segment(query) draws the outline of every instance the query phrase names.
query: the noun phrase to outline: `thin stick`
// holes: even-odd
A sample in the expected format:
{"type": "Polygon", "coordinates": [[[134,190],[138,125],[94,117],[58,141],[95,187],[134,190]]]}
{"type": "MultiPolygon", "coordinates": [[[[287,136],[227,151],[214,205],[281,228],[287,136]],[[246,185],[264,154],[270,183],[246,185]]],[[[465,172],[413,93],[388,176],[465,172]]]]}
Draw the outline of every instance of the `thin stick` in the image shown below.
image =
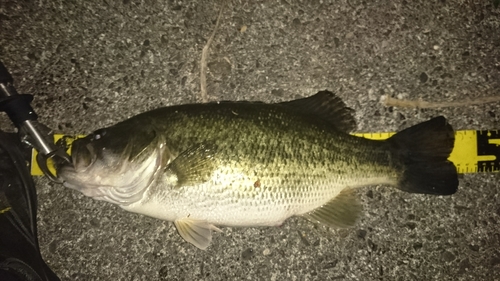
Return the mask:
{"type": "Polygon", "coordinates": [[[458,107],[465,106],[476,105],[494,102],[500,102],[500,96],[483,97],[472,100],[468,100],[449,102],[430,102],[419,100],[401,100],[389,97],[390,96],[382,96],[381,102],[386,106],[406,107],[417,108],[429,108],[452,107],[458,107]]]}
{"type": "Polygon", "coordinates": [[[212,32],[212,33],[207,42],[203,48],[202,53],[200,64],[200,84],[201,96],[202,102],[208,102],[207,91],[206,73],[207,71],[207,63],[208,51],[211,44],[213,40],[217,30],[218,29],[221,17],[224,8],[224,4],[220,9],[216,24],[212,32]]]}

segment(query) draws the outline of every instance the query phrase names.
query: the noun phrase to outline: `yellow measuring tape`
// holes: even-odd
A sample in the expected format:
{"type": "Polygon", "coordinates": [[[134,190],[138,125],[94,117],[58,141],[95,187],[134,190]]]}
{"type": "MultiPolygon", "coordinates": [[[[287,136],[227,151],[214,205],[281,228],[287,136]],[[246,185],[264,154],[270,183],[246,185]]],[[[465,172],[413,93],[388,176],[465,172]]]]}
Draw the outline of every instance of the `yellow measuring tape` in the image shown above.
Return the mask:
{"type": "MultiPolygon", "coordinates": [[[[455,139],[454,148],[449,158],[448,159],[453,162],[457,169],[457,172],[462,174],[471,173],[494,172],[500,171],[500,130],[460,130],[455,132],[455,139]]],[[[372,139],[380,140],[387,139],[395,133],[357,133],[353,135],[372,139]]]]}
{"type": "Polygon", "coordinates": [[[6,213],[11,210],[11,207],[7,207],[3,209],[0,209],[0,214],[6,213]]]}
{"type": "MultiPolygon", "coordinates": [[[[458,173],[464,174],[467,173],[494,172],[500,171],[500,130],[461,130],[455,132],[455,141],[454,148],[449,159],[456,166],[458,173]]],[[[380,140],[387,139],[395,133],[355,133],[354,135],[371,139],[380,140]]],[[[36,151],[33,149],[31,165],[31,174],[35,176],[43,175],[43,174],[36,162],[36,151]]],[[[63,135],[55,135],[54,140],[56,141],[63,137],[63,135]]],[[[49,168],[55,175],[55,169],[49,164],[49,168]]]]}

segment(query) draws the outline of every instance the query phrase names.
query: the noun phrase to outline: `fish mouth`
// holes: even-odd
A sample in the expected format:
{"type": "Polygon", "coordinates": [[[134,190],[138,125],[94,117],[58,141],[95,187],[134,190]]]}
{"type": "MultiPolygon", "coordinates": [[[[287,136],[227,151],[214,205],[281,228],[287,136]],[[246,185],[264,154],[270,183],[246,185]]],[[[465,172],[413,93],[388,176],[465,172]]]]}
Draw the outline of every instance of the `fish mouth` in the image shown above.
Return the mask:
{"type": "Polygon", "coordinates": [[[122,146],[110,141],[97,140],[91,136],[73,141],[71,149],[72,161],[61,166],[57,170],[58,178],[62,181],[64,186],[80,192],[86,196],[124,206],[142,199],[145,191],[157,178],[165,161],[164,137],[159,137],[155,134],[148,143],[134,144],[133,139],[128,141],[122,146]]]}
{"type": "Polygon", "coordinates": [[[95,193],[97,185],[93,185],[88,182],[84,183],[81,178],[81,173],[80,175],[72,164],[67,164],[67,165],[60,167],[58,171],[57,170],[58,177],[62,182],[63,186],[80,192],[89,197],[95,197],[98,195],[95,193]]]}
{"type": "Polygon", "coordinates": [[[58,176],[62,181],[63,186],[77,191],[88,197],[98,200],[106,201],[117,204],[123,203],[121,197],[113,195],[119,187],[112,186],[101,183],[102,177],[103,176],[92,173],[86,173],[87,167],[82,171],[77,170],[72,164],[68,164],[61,167],[58,171],[58,176]]]}
{"type": "Polygon", "coordinates": [[[74,168],[77,172],[84,172],[90,167],[94,164],[97,159],[97,155],[95,149],[91,144],[90,140],[86,138],[78,139],[73,142],[71,151],[72,153],[72,164],[74,168]]]}
{"type": "MultiPolygon", "coordinates": [[[[93,190],[88,181],[85,184],[82,180],[82,175],[75,167],[73,163],[68,163],[59,167],[57,170],[57,176],[62,182],[63,186],[76,190],[82,193],[87,196],[94,197],[87,191],[93,190]]],[[[73,162],[75,161],[73,157],[73,162]]]]}
{"type": "Polygon", "coordinates": [[[95,149],[91,144],[91,140],[86,137],[74,141],[71,145],[71,162],[65,162],[57,168],[57,177],[62,181],[64,186],[81,192],[88,196],[87,194],[89,190],[93,190],[89,186],[88,182],[84,185],[80,176],[90,169],[97,159],[97,155],[95,149]]]}

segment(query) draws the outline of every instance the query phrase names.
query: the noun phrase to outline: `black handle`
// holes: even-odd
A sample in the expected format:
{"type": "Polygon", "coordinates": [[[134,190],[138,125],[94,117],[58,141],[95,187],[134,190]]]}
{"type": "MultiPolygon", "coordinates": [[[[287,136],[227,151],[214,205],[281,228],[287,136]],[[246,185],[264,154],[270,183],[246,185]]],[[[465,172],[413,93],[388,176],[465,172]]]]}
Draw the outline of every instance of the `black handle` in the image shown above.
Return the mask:
{"type": "Polygon", "coordinates": [[[0,62],[0,83],[11,84],[13,83],[13,79],[11,75],[10,74],[7,69],[1,61],[0,62]]]}
{"type": "Polygon", "coordinates": [[[33,99],[32,95],[23,94],[21,95],[17,93],[16,89],[12,86],[13,80],[11,75],[8,71],[4,65],[0,60],[0,111],[6,112],[11,120],[18,129],[24,121],[31,120],[37,120],[38,116],[34,111],[30,104],[33,99]]]}

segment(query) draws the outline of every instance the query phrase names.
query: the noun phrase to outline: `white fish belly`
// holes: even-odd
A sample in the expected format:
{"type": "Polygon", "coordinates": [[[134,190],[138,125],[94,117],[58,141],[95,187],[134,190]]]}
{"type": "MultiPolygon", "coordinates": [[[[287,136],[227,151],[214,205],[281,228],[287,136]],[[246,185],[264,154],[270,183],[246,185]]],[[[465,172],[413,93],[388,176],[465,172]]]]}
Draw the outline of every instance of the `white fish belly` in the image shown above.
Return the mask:
{"type": "Polygon", "coordinates": [[[207,192],[200,188],[194,188],[188,192],[189,187],[183,188],[177,192],[149,194],[142,201],[122,207],[126,210],[165,220],[172,221],[187,217],[206,221],[215,225],[234,226],[273,226],[280,225],[289,217],[306,213],[319,207],[335,197],[344,187],[325,186],[322,188],[317,186],[313,192],[310,188],[305,187],[295,192],[274,193],[270,191],[264,191],[253,194],[227,189],[221,192],[212,192],[218,188],[207,188],[207,192]],[[212,190],[211,194],[208,190],[212,190]]]}
{"type": "Polygon", "coordinates": [[[376,184],[393,183],[393,179],[384,176],[380,177],[361,178],[335,177],[318,180],[313,178],[303,181],[301,185],[291,187],[283,184],[281,176],[256,179],[241,173],[225,173],[223,177],[214,172],[213,177],[206,183],[190,186],[173,187],[168,182],[167,178],[160,179],[155,186],[149,188],[142,199],[135,203],[122,207],[127,210],[164,220],[171,221],[188,217],[193,219],[202,220],[215,225],[234,226],[273,226],[280,225],[289,217],[307,213],[325,204],[337,196],[343,189],[376,184]]]}

